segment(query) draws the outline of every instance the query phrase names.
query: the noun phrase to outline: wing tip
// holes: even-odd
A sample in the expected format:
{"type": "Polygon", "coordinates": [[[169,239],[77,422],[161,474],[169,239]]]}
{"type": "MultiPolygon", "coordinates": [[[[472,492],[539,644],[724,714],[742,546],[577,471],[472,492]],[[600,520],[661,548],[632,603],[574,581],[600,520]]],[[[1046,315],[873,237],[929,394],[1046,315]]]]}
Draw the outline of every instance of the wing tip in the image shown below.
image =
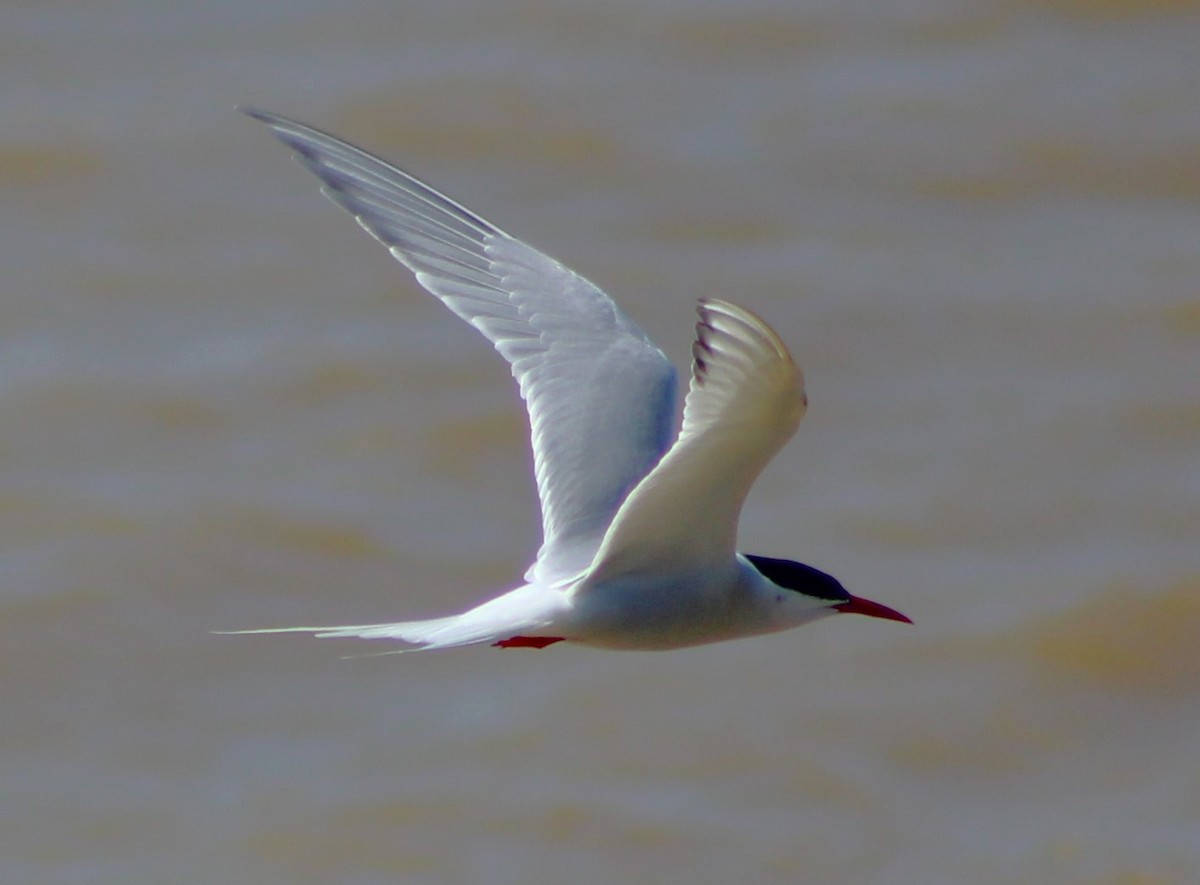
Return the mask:
{"type": "Polygon", "coordinates": [[[245,104],[239,104],[234,106],[235,111],[265,124],[274,129],[290,127],[311,128],[278,114],[245,104]]]}
{"type": "Polygon", "coordinates": [[[696,310],[699,316],[692,348],[692,384],[703,388],[709,380],[713,370],[720,364],[742,364],[744,370],[755,364],[761,370],[768,370],[794,392],[798,413],[797,422],[807,409],[808,401],[803,372],[792,356],[787,346],[773,328],[753,311],[720,299],[706,297],[698,299],[696,310]]]}
{"type": "Polygon", "coordinates": [[[699,319],[696,325],[696,336],[693,348],[693,375],[698,368],[702,375],[708,365],[704,358],[697,359],[697,348],[710,357],[714,353],[711,336],[721,334],[737,336],[736,331],[747,333],[769,348],[783,362],[799,370],[786,344],[770,325],[757,314],[751,310],[721,299],[704,297],[699,299],[696,308],[699,319]],[[737,330],[721,327],[721,319],[729,321],[737,330]]]}
{"type": "Polygon", "coordinates": [[[716,316],[731,320],[765,340],[782,356],[791,359],[790,352],[780,336],[761,316],[749,309],[721,299],[704,297],[699,299],[696,309],[701,321],[698,325],[698,330],[701,325],[711,330],[718,331],[712,322],[716,316]]]}

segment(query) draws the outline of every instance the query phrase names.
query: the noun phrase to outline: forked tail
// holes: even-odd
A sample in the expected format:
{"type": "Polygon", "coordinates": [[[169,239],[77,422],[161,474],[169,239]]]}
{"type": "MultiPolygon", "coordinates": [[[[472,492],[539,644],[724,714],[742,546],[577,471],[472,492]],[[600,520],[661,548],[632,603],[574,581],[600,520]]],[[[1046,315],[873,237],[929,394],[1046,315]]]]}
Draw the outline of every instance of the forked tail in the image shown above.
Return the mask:
{"type": "Polygon", "coordinates": [[[385,624],[274,628],[228,631],[215,631],[222,635],[255,635],[297,633],[309,634],[319,638],[349,638],[395,640],[405,643],[411,647],[394,650],[400,652],[462,646],[485,642],[493,637],[489,635],[480,635],[478,631],[466,631],[455,628],[462,616],[452,616],[443,618],[385,624]]]}
{"type": "Polygon", "coordinates": [[[395,649],[394,653],[407,651],[441,649],[487,643],[501,647],[527,647],[540,648],[564,638],[552,630],[547,630],[554,618],[548,611],[528,604],[532,600],[550,598],[561,607],[561,596],[546,597],[541,589],[526,585],[461,614],[436,619],[365,625],[272,628],[231,631],[215,631],[225,635],[255,635],[296,633],[309,634],[319,638],[351,638],[398,641],[407,644],[406,648],[395,649]]]}

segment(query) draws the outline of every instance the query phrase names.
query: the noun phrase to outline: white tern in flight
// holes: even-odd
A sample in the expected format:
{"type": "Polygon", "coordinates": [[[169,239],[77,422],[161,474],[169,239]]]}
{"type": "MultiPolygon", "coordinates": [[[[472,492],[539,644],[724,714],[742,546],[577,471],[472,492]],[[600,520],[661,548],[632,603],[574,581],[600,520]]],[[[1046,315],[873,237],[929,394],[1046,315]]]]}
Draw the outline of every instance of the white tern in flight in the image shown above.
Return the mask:
{"type": "Polygon", "coordinates": [[[528,409],[536,482],[542,513],[543,542],[521,585],[459,615],[397,623],[239,631],[250,633],[297,633],[398,641],[404,650],[446,648],[485,643],[502,648],[542,648],[561,641],[609,649],[648,650],[672,649],[785,630],[840,612],[911,622],[896,610],[849,594],[835,578],[803,563],[736,552],[739,513],[754,480],[795,431],[807,407],[802,373],[777,334],[749,310],[713,298],[699,301],[690,381],[680,430],[673,440],[677,375],[664,354],[604,292],[560,263],[506,233],[409,174],[329,134],[273,114],[243,108],[271,130],[323,184],[322,190],[414,273],[419,283],[483,335],[507,361],[528,409]]]}

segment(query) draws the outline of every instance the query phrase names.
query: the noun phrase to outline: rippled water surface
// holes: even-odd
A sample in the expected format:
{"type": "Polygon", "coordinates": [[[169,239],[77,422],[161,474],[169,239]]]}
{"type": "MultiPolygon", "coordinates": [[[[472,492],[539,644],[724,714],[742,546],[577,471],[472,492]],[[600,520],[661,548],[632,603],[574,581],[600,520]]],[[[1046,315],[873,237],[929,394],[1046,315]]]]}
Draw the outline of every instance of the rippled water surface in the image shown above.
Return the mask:
{"type": "Polygon", "coordinates": [[[1032,883],[1144,885],[1200,880],[1200,4],[1127,0],[627,3],[144,2],[16,3],[0,9],[0,678],[0,881],[18,883],[1032,883]],[[680,365],[687,359],[695,297],[726,296],[763,314],[789,343],[809,378],[810,415],[748,502],[740,542],[747,551],[802,559],[837,574],[850,589],[911,614],[915,627],[848,617],[768,638],[665,654],[490,650],[343,660],[364,646],[293,637],[214,637],[212,629],[300,623],[358,623],[447,613],[513,584],[539,542],[522,411],[502,361],[331,205],[259,125],[231,111],[241,101],[305,119],[386,155],[604,285],[680,365]]]}

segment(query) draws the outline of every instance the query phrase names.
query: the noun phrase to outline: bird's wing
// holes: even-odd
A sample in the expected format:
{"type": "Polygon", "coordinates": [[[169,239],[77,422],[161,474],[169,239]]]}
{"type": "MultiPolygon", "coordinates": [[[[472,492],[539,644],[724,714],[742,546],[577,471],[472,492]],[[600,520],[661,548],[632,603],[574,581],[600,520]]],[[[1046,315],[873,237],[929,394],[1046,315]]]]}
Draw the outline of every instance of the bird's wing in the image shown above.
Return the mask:
{"type": "Polygon", "coordinates": [[[587,568],[612,518],[631,488],[654,466],[668,446],[674,418],[675,372],[667,358],[603,291],[563,265],[507,234],[405,172],[337,138],[297,122],[257,110],[243,109],[247,114],[265,123],[323,183],[322,192],[348,212],[415,274],[419,283],[484,335],[510,364],[529,412],[536,481],[542,509],[543,543],[526,579],[550,584],[564,582],[587,568]]]}
{"type": "Polygon", "coordinates": [[[794,433],[807,407],[802,374],[777,334],[752,312],[720,300],[700,301],[690,388],[686,398],[682,428],[676,442],[652,471],[633,489],[618,511],[600,547],[589,576],[589,584],[631,573],[677,572],[731,562],[735,552],[737,521],[744,501],[755,479],[794,433]]]}

